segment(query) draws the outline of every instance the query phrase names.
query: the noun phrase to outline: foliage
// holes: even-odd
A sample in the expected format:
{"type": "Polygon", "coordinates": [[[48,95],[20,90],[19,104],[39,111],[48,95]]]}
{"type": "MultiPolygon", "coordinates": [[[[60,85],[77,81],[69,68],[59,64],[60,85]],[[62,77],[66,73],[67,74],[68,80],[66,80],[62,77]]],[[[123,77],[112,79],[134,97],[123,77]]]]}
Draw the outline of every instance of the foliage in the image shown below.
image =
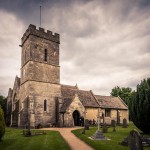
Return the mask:
{"type": "Polygon", "coordinates": [[[5,131],[5,123],[4,114],[2,109],[0,105],[0,140],[1,142],[3,135],[4,137],[5,131]]]}
{"type": "MultiPolygon", "coordinates": [[[[24,137],[22,134],[22,129],[6,128],[6,132],[4,137],[4,141],[0,143],[0,150],[35,150],[70,150],[70,148],[69,146],[62,137],[59,132],[55,131],[44,131],[48,134],[35,136],[29,137],[24,137]]],[[[33,130],[33,132],[38,132],[38,130],[33,130]]]]}
{"type": "Polygon", "coordinates": [[[112,95],[110,96],[117,96],[115,97],[119,96],[128,106],[128,103],[131,97],[132,93],[132,89],[129,87],[121,87],[117,86],[113,88],[110,94],[112,95]]]}
{"type": "MultiPolygon", "coordinates": [[[[90,137],[95,133],[97,129],[96,127],[90,128],[90,130],[88,130],[87,129],[86,134],[81,134],[81,131],[82,129],[73,130],[72,132],[79,138],[92,147],[93,149],[98,150],[128,150],[129,148],[130,147],[120,145],[120,144],[117,143],[122,142],[120,141],[124,140],[124,138],[128,136],[131,130],[136,129],[139,131],[136,127],[131,121],[128,127],[129,128],[122,128],[121,126],[117,126],[117,131],[115,132],[113,132],[113,127],[108,128],[108,132],[107,133],[103,133],[105,137],[106,137],[112,140],[108,140],[102,141],[96,140],[92,140],[88,137],[90,137]]],[[[149,150],[150,148],[148,147],[144,147],[144,150],[149,150]]]]}
{"type": "Polygon", "coordinates": [[[141,130],[145,133],[150,133],[150,113],[149,115],[150,111],[150,79],[149,77],[146,81],[145,78],[141,83],[137,85],[137,90],[133,92],[131,99],[130,103],[129,101],[129,106],[130,116],[135,125],[141,130]]]}
{"type": "Polygon", "coordinates": [[[4,114],[4,118],[6,118],[6,110],[7,100],[4,96],[0,95],[0,104],[3,110],[4,114]]]}

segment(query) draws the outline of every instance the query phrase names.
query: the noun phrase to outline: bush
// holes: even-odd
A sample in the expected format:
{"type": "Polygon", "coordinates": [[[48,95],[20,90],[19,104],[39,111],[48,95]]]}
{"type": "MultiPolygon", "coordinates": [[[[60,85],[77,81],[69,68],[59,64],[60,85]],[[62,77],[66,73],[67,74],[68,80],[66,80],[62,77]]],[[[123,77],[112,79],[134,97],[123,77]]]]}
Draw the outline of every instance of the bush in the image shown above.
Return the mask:
{"type": "Polygon", "coordinates": [[[2,109],[0,104],[0,140],[1,142],[3,135],[4,137],[5,131],[5,122],[3,110],[2,109]]]}
{"type": "Polygon", "coordinates": [[[137,90],[133,92],[131,99],[129,103],[129,109],[131,118],[134,123],[139,129],[145,133],[150,133],[150,113],[149,115],[150,109],[150,79],[149,77],[146,81],[145,79],[138,85],[137,86],[137,90]]]}

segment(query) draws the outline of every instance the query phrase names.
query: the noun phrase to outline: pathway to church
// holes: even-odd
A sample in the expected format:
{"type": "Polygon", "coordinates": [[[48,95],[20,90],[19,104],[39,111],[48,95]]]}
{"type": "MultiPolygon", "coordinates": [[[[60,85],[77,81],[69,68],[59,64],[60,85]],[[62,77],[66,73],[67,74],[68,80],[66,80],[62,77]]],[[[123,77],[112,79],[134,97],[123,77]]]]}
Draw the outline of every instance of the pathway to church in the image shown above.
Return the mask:
{"type": "Polygon", "coordinates": [[[92,148],[78,138],[72,133],[71,132],[71,131],[79,128],[76,127],[74,128],[44,128],[41,130],[52,130],[59,131],[60,133],[66,141],[70,146],[72,150],[93,150],[93,148],[92,148]]]}

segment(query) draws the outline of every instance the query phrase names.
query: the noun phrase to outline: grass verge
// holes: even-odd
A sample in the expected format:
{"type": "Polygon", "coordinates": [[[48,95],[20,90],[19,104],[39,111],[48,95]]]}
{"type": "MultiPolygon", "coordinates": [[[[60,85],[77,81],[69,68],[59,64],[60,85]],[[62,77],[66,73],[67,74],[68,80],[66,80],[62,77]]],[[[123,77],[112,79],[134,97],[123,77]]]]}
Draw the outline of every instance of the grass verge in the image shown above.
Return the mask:
{"type": "Polygon", "coordinates": [[[58,131],[46,131],[47,134],[43,135],[39,135],[30,137],[25,137],[22,135],[22,131],[23,130],[19,129],[6,128],[6,132],[2,142],[0,142],[0,150],[70,150],[70,148],[69,146],[62,137],[58,131]]]}
{"type": "MultiPolygon", "coordinates": [[[[122,128],[121,126],[117,126],[116,128],[116,132],[113,132],[113,129],[111,128],[108,129],[108,133],[104,133],[105,137],[112,139],[110,140],[104,141],[92,140],[88,138],[90,137],[96,132],[97,128],[95,127],[90,128],[90,130],[86,130],[86,133],[85,134],[81,134],[81,133],[83,129],[73,130],[72,133],[73,133],[79,138],[92,147],[96,150],[101,150],[99,149],[104,150],[129,150],[129,147],[123,146],[119,144],[117,144],[123,140],[123,139],[129,135],[129,133],[132,129],[136,129],[139,130],[132,124],[134,123],[129,123],[131,124],[127,127],[129,128],[122,128]]],[[[144,147],[144,150],[150,150],[150,147],[144,147]]]]}

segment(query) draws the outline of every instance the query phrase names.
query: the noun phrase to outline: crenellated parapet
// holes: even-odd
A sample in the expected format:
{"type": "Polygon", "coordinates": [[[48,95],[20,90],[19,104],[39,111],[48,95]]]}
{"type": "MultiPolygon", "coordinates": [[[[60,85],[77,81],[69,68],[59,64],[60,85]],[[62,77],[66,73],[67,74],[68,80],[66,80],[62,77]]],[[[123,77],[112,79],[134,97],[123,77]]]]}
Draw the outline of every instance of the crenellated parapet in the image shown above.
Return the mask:
{"type": "Polygon", "coordinates": [[[45,32],[45,29],[40,27],[38,28],[40,29],[36,29],[36,26],[31,24],[30,24],[28,28],[24,34],[22,38],[22,45],[23,45],[25,41],[26,41],[30,34],[31,35],[32,35],[42,38],[55,42],[59,44],[60,42],[60,38],[59,34],[55,33],[53,35],[52,31],[47,30],[47,32],[45,32]]]}

